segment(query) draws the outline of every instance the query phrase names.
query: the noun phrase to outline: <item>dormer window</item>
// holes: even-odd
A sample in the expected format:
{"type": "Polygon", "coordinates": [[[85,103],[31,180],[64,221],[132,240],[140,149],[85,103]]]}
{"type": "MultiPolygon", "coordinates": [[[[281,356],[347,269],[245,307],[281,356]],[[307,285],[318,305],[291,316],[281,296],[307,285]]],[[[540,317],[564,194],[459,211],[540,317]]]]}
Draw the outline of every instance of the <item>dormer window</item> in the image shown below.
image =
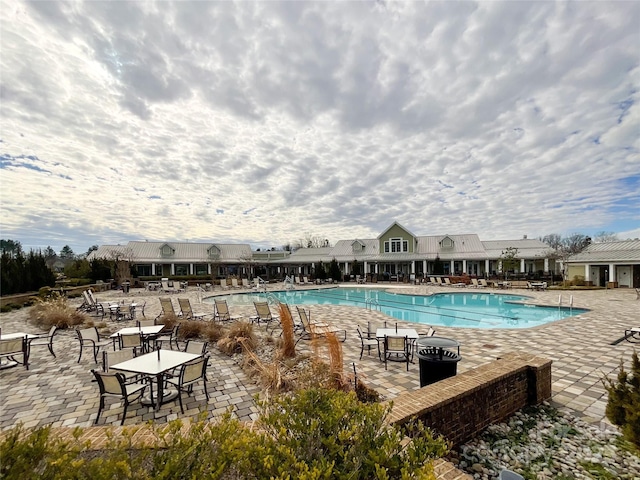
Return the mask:
{"type": "Polygon", "coordinates": [[[449,237],[447,236],[440,241],[440,246],[445,249],[448,249],[453,248],[454,244],[453,240],[449,237]]]}
{"type": "Polygon", "coordinates": [[[208,254],[210,258],[216,259],[219,258],[220,254],[220,250],[217,246],[213,245],[208,249],[208,254]]]}
{"type": "Polygon", "coordinates": [[[166,244],[161,247],[161,255],[164,257],[168,257],[173,255],[175,251],[170,245],[166,244]]]}
{"type": "Polygon", "coordinates": [[[401,238],[392,238],[384,242],[384,253],[397,253],[408,252],[408,241],[401,238]]]}
{"type": "Polygon", "coordinates": [[[361,241],[357,240],[352,243],[352,251],[358,253],[356,252],[361,252],[364,250],[365,246],[361,241]]]}

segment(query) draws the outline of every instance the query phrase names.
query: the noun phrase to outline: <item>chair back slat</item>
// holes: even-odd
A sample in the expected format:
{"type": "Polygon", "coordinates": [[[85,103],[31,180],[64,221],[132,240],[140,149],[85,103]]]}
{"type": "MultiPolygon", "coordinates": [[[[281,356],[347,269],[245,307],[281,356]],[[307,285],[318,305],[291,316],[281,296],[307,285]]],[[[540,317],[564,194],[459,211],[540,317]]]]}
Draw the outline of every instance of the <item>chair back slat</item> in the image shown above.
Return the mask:
{"type": "Polygon", "coordinates": [[[99,340],[99,335],[98,331],[96,327],[88,327],[90,328],[82,329],[78,329],[78,333],[80,336],[82,340],[88,340],[96,342],[100,341],[99,340]]]}
{"type": "Polygon", "coordinates": [[[19,353],[23,353],[23,343],[24,339],[20,337],[17,338],[0,340],[0,354],[7,355],[5,354],[19,353]]]}
{"type": "Polygon", "coordinates": [[[207,346],[207,342],[188,340],[186,345],[185,352],[188,353],[198,354],[200,355],[204,354],[207,346]]]}
{"type": "Polygon", "coordinates": [[[120,373],[106,373],[94,371],[95,374],[100,386],[101,392],[102,393],[117,395],[126,395],[126,391],[124,387],[124,376],[120,373]]]}
{"type": "Polygon", "coordinates": [[[142,339],[140,334],[136,333],[134,334],[119,335],[120,341],[120,346],[122,349],[129,348],[142,347],[142,339]]]}
{"type": "Polygon", "coordinates": [[[392,352],[406,352],[407,348],[407,337],[388,336],[385,337],[386,347],[385,351],[392,352]]]}
{"type": "Polygon", "coordinates": [[[103,371],[108,372],[111,365],[117,364],[134,358],[134,353],[133,349],[123,349],[125,350],[109,351],[103,351],[103,371]]]}
{"type": "Polygon", "coordinates": [[[181,373],[182,381],[182,385],[187,384],[199,379],[204,375],[204,369],[205,365],[206,357],[200,357],[189,362],[183,365],[181,373]]]}
{"type": "Polygon", "coordinates": [[[153,319],[148,319],[146,320],[139,320],[137,321],[137,325],[138,327],[142,327],[155,326],[155,320],[153,319]]]}

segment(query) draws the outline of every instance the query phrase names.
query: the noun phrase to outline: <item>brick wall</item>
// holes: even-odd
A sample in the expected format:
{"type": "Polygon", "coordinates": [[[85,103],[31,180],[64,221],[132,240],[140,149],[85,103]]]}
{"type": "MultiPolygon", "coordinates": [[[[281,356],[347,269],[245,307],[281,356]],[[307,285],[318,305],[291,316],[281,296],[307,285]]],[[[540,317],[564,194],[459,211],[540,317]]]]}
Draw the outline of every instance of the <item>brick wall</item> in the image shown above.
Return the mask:
{"type": "Polygon", "coordinates": [[[499,422],[510,416],[526,405],[535,405],[551,397],[551,361],[543,358],[521,353],[510,353],[490,363],[414,391],[403,394],[394,399],[390,422],[395,423],[405,423],[415,417],[421,420],[427,425],[443,435],[455,445],[460,445],[475,437],[490,424],[499,422]]]}

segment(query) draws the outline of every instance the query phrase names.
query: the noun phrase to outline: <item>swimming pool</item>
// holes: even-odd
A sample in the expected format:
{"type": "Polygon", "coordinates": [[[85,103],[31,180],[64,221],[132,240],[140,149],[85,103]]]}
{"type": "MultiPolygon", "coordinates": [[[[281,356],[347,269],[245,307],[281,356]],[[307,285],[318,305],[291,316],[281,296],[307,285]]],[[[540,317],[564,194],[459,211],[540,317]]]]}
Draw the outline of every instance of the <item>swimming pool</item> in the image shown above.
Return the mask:
{"type": "MultiPolygon", "coordinates": [[[[380,289],[339,287],[340,288],[297,290],[270,292],[268,296],[274,296],[280,301],[293,305],[336,305],[353,306],[378,310],[399,320],[436,326],[445,326],[467,328],[498,328],[513,329],[534,327],[586,312],[588,310],[565,307],[548,307],[523,304],[529,298],[525,296],[481,292],[439,293],[427,296],[392,293],[380,289]]],[[[267,295],[259,293],[241,293],[225,296],[230,305],[246,305],[256,301],[265,301],[267,295]]],[[[213,303],[214,296],[204,300],[213,303]]]]}

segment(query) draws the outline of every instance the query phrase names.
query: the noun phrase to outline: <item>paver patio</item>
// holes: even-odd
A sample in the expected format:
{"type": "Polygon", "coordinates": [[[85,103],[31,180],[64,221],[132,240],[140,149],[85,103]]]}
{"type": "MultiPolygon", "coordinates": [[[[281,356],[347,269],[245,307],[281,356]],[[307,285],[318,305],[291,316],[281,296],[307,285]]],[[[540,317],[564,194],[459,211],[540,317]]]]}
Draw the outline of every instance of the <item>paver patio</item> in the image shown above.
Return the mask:
{"type": "MultiPolygon", "coordinates": [[[[437,335],[455,338],[461,343],[462,360],[457,367],[459,373],[488,362],[510,351],[523,351],[551,359],[553,363],[553,402],[562,409],[567,409],[593,423],[605,426],[606,392],[601,380],[605,376],[614,376],[622,359],[629,365],[634,345],[625,341],[611,345],[623,336],[625,329],[640,325],[640,304],[633,290],[615,289],[571,292],[514,290],[508,293],[526,294],[536,303],[556,305],[560,294],[574,296],[574,307],[590,309],[587,313],[542,326],[527,329],[497,330],[436,327],[437,335]]],[[[79,345],[73,330],[64,330],[55,337],[55,359],[42,347],[32,350],[29,371],[20,366],[0,371],[0,429],[5,430],[20,421],[29,427],[51,424],[55,426],[92,426],[98,409],[98,388],[89,370],[99,367],[87,351],[77,364],[79,345]]],[[[230,408],[240,420],[252,420],[258,416],[253,397],[261,390],[231,358],[210,346],[211,361],[208,370],[208,390],[211,398],[207,405],[201,385],[196,387],[193,395],[185,398],[185,415],[181,414],[178,402],[165,404],[158,412],[135,403],[130,407],[125,425],[139,424],[150,419],[163,422],[177,418],[193,418],[206,408],[210,417],[218,417],[230,408]]],[[[387,372],[373,352],[359,360],[360,346],[355,325],[365,326],[368,320],[375,326],[394,319],[379,312],[352,307],[322,305],[311,306],[314,320],[331,322],[349,331],[344,346],[345,371],[352,371],[351,364],[355,362],[359,376],[390,400],[402,392],[419,388],[419,367],[416,361],[407,373],[404,364],[390,364],[387,372]]],[[[97,294],[99,301],[110,299],[147,300],[146,317],[153,318],[161,311],[157,293],[134,289],[127,296],[116,290],[97,294]]],[[[28,308],[0,315],[0,325],[5,333],[21,331],[35,333],[39,330],[27,322],[28,308]]],[[[108,403],[98,425],[119,425],[122,413],[121,403],[108,403]]],[[[401,288],[408,293],[435,293],[462,290],[420,286],[398,287],[393,284],[379,284],[378,288],[401,288]]],[[[108,321],[108,315],[105,320],[111,332],[136,323],[108,321]]],[[[232,307],[232,313],[247,316],[255,312],[252,306],[232,307]]],[[[178,296],[189,297],[194,308],[198,301],[196,291],[192,289],[184,294],[172,295],[176,304],[178,296]]],[[[213,313],[213,304],[202,304],[197,309],[213,313]]],[[[308,342],[299,342],[298,350],[308,350],[308,342]]],[[[482,294],[487,292],[468,289],[467,292],[482,294]]],[[[398,322],[399,326],[412,325],[406,322],[398,322]]],[[[79,304],[80,299],[73,299],[71,304],[79,304]]]]}

